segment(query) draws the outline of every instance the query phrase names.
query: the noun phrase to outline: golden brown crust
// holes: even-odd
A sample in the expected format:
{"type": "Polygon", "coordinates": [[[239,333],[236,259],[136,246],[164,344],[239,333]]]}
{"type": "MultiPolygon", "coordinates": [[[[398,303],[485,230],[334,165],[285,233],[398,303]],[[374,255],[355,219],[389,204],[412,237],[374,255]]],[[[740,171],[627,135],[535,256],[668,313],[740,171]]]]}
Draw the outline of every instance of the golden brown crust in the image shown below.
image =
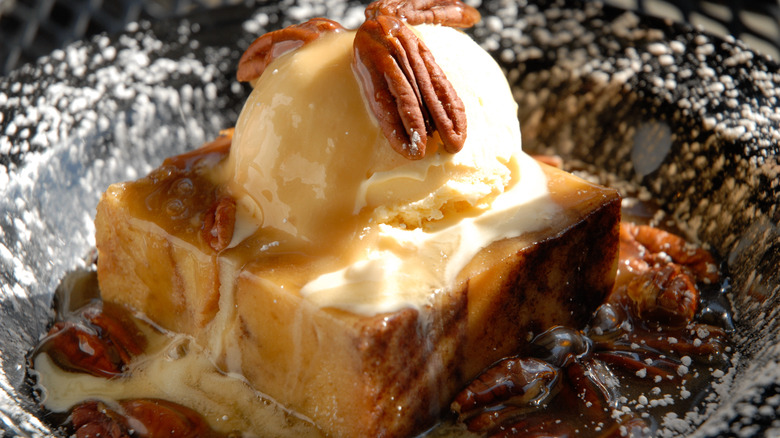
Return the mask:
{"type": "Polygon", "coordinates": [[[218,189],[203,174],[206,164],[224,159],[229,149],[231,131],[227,131],[219,139],[191,152],[170,158],[146,177],[133,182],[115,184],[109,187],[98,204],[95,221],[98,256],[98,276],[103,296],[109,301],[116,301],[147,312],[149,317],[164,326],[176,331],[189,333],[205,326],[213,317],[218,309],[219,281],[216,275],[216,253],[203,238],[201,230],[206,211],[219,197],[218,189]]]}

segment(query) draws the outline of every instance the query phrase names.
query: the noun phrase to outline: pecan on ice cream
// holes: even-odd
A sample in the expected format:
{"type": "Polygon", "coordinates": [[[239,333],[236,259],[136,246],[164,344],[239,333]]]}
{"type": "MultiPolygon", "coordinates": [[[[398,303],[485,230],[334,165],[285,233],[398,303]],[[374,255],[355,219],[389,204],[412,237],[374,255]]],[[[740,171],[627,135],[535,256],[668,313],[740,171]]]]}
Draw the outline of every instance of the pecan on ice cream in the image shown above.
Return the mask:
{"type": "Polygon", "coordinates": [[[407,22],[411,25],[426,24],[439,24],[452,27],[463,28],[468,28],[480,21],[480,12],[458,0],[380,0],[370,4],[365,11],[366,19],[373,19],[380,15],[393,16],[407,22]]]}
{"type": "Polygon", "coordinates": [[[466,117],[465,106],[435,60],[431,52],[417,35],[399,19],[392,16],[380,15],[362,24],[355,37],[353,68],[362,86],[372,112],[393,149],[408,159],[419,159],[424,158],[429,137],[437,130],[446,152],[455,153],[462,149],[466,135],[466,117]]]}
{"type": "Polygon", "coordinates": [[[341,32],[345,29],[338,23],[332,20],[324,18],[313,18],[306,22],[267,33],[259,37],[249,46],[240,59],[237,72],[237,80],[247,82],[259,78],[267,66],[276,58],[319,38],[323,34],[331,32],[341,32]]]}

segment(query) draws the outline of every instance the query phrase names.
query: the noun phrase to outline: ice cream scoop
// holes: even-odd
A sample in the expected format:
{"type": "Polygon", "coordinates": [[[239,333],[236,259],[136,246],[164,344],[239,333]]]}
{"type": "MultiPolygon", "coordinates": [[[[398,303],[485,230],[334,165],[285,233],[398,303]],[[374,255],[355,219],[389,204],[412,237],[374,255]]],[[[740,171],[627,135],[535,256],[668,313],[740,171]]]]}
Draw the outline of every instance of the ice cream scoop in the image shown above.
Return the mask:
{"type": "Polygon", "coordinates": [[[272,234],[276,240],[267,249],[280,252],[303,251],[314,255],[338,253],[341,268],[312,282],[301,291],[323,306],[336,306],[363,313],[390,311],[424,301],[424,297],[446,286],[477,251],[493,241],[538,229],[556,208],[547,201],[547,182],[536,164],[522,151],[516,104],[501,69],[486,52],[461,31],[441,25],[419,25],[412,28],[429,49],[465,105],[468,127],[464,147],[457,153],[446,152],[437,135],[430,139],[425,157],[411,161],[393,151],[368,106],[352,68],[354,31],[328,34],[272,62],[256,82],[238,120],[232,147],[221,177],[239,206],[233,245],[256,233],[272,234]]]}

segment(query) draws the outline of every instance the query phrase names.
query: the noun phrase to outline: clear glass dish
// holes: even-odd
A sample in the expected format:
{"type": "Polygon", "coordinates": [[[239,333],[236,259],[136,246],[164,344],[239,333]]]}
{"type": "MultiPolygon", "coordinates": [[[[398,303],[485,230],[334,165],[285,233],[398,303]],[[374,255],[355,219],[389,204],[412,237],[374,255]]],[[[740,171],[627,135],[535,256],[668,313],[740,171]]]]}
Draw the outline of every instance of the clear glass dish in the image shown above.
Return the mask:
{"type": "MultiPolygon", "coordinates": [[[[674,24],[590,2],[539,0],[529,3],[482,1],[483,20],[471,33],[503,64],[515,89],[526,150],[560,155],[566,162],[599,177],[604,182],[658,203],[689,237],[706,245],[724,261],[732,280],[724,295],[734,306],[736,352],[733,367],[715,383],[713,396],[695,412],[667,424],[669,433],[706,436],[779,433],[775,418],[780,412],[780,327],[777,317],[780,288],[780,158],[779,66],[741,45],[674,24]]],[[[88,263],[94,244],[92,220],[97,199],[110,182],[137,178],[158,165],[164,157],[198,146],[234,123],[248,89],[233,79],[239,55],[258,34],[315,16],[327,16],[354,28],[362,19],[362,4],[293,1],[252,7],[232,6],[178,20],[134,25],[121,35],[97,37],[78,43],[0,79],[0,397],[0,427],[10,436],[57,435],[43,422],[26,373],[25,356],[50,324],[53,293],[66,273],[88,263]]]]}

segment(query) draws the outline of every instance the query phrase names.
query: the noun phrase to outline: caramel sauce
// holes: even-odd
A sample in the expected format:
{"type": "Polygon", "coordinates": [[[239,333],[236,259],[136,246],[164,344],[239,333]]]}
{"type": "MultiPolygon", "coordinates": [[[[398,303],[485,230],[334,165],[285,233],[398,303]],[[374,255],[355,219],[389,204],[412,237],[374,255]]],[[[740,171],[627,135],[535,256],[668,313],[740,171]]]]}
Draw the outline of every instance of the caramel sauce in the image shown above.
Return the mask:
{"type": "MultiPolygon", "coordinates": [[[[713,373],[729,367],[728,333],[732,328],[723,290],[729,287],[727,276],[718,275],[714,259],[687,247],[685,241],[655,228],[646,228],[641,243],[631,238],[634,225],[623,224],[621,254],[615,290],[583,331],[557,326],[531,339],[531,348],[521,357],[509,358],[486,371],[457,397],[452,407],[459,417],[444,416],[440,425],[429,433],[433,436],[468,436],[472,432],[492,436],[611,436],[628,431],[638,436],[654,434],[670,411],[681,418],[708,396],[713,373]],[[656,303],[636,296],[644,290],[631,285],[651,266],[659,272],[651,280],[678,287],[674,280],[686,274],[691,280],[683,285],[695,291],[696,298],[685,300],[661,312],[646,311],[656,303]],[[460,409],[463,398],[472,400],[467,411],[460,409]]],[[[66,278],[57,293],[57,317],[50,332],[31,355],[30,364],[51,364],[60,369],[57,379],[84,374],[100,379],[129,380],[138,362],[179,353],[192,356],[189,346],[139,315],[131,315],[122,307],[101,302],[94,270],[66,278]]],[[[115,429],[128,431],[129,424],[139,424],[131,407],[138,405],[146,418],[152,410],[171,424],[169,430],[189,428],[196,434],[251,434],[259,424],[272,424],[277,436],[319,435],[315,427],[243,385],[239,390],[249,406],[202,417],[192,407],[159,401],[156,394],[142,397],[143,391],[129,398],[89,397],[65,408],[71,415],[55,412],[49,417],[54,424],[63,424],[78,436],[87,436],[89,431],[115,429]],[[244,420],[250,410],[270,407],[266,415],[276,420],[244,420]]],[[[210,169],[226,157],[229,144],[223,138],[190,153],[170,158],[148,176],[131,186],[134,215],[157,225],[205,251],[213,251],[201,237],[203,217],[222,194],[211,179],[210,169]]],[[[627,201],[624,216],[641,224],[658,214],[652,205],[627,201]]],[[[216,382],[236,381],[236,377],[213,368],[216,382]]],[[[302,255],[267,255],[264,259],[284,257],[301,259],[302,255]]],[[[194,390],[206,398],[214,395],[196,385],[194,390]]],[[[144,431],[163,430],[149,424],[144,431]]],[[[251,263],[263,265],[262,258],[251,263]]]]}
{"type": "Polygon", "coordinates": [[[192,338],[164,330],[141,315],[101,300],[94,268],[70,273],[62,282],[55,295],[56,316],[52,330],[29,356],[29,372],[46,413],[45,420],[60,427],[69,436],[85,437],[90,436],[167,437],[174,436],[212,437],[225,436],[281,436],[316,437],[321,435],[310,422],[287,410],[251,388],[242,378],[220,371],[192,338]],[[133,349],[132,358],[116,363],[111,348],[123,348],[129,338],[144,346],[142,351],[133,349]],[[64,323],[80,328],[81,338],[65,337],[57,327],[64,323]],[[109,332],[93,322],[95,314],[114,322],[116,328],[109,332]],[[114,365],[106,372],[105,362],[114,365]]]}
{"type": "Polygon", "coordinates": [[[126,187],[134,193],[127,198],[134,201],[130,206],[134,216],[153,222],[180,238],[196,245],[202,244],[198,236],[201,231],[204,215],[221,194],[221,190],[213,182],[210,173],[216,163],[225,159],[229,151],[231,134],[229,133],[196,150],[166,159],[161,166],[152,171],[149,175],[126,187]]]}
{"type": "Polygon", "coordinates": [[[678,236],[646,224],[666,221],[658,207],[629,198],[624,204],[618,267],[615,286],[612,293],[583,330],[555,327],[533,338],[529,353],[507,359],[486,371],[457,396],[452,407],[458,417],[456,421],[477,434],[491,436],[573,436],[596,437],[627,436],[655,436],[659,430],[685,418],[713,396],[711,385],[730,368],[732,351],[730,335],[734,328],[726,293],[730,287],[728,276],[719,269],[716,260],[706,251],[687,242],[678,236]]]}
{"type": "MultiPolygon", "coordinates": [[[[731,349],[728,334],[733,328],[724,292],[729,286],[727,275],[719,275],[718,281],[706,283],[688,268],[683,268],[694,280],[698,294],[692,317],[670,318],[651,313],[639,316],[636,303],[625,290],[639,257],[651,258],[635,245],[627,252],[628,242],[623,241],[617,287],[583,331],[557,326],[535,337],[526,356],[509,358],[484,373],[456,398],[453,408],[458,413],[462,401],[472,397],[465,412],[461,410],[459,419],[445,414],[440,425],[428,433],[432,436],[470,436],[469,430],[487,436],[618,436],[627,432],[637,436],[653,436],[667,418],[682,418],[711,395],[709,388],[715,374],[728,368],[731,349]]],[[[136,349],[145,343],[144,336],[162,336],[158,328],[151,329],[148,321],[101,303],[93,270],[66,278],[57,293],[57,317],[51,333],[31,355],[31,363],[45,354],[67,373],[89,373],[102,378],[125,378],[129,363],[142,352],[136,349]],[[126,353],[109,374],[105,373],[97,359],[75,365],[79,355],[68,349],[68,343],[55,343],[64,320],[95,338],[98,344],[107,344],[126,353]],[[97,321],[115,321],[113,332],[97,321]]],[[[86,423],[91,428],[106,424],[107,418],[122,427],[132,421],[123,406],[131,401],[123,400],[107,407],[109,414],[87,416],[88,421],[74,424],[74,414],[67,418],[55,413],[50,420],[68,426],[76,434],[86,423]]],[[[160,417],[191,419],[191,408],[168,403],[160,417]]],[[[201,419],[176,422],[177,428],[186,423],[201,434],[218,434],[201,419]]],[[[178,168],[190,169],[199,161],[187,159],[170,164],[171,181],[182,181],[175,175],[178,168]]],[[[290,429],[292,435],[317,434],[316,429],[296,419],[290,429]]],[[[96,400],[86,400],[72,408],[78,411],[94,412],[96,400]]],[[[88,342],[80,342],[81,353],[96,351],[88,342]]],[[[184,215],[164,219],[181,224],[187,222],[184,215]]],[[[155,403],[146,398],[135,402],[147,408],[155,403]]],[[[289,413],[279,410],[274,415],[290,420],[289,413]]],[[[198,183],[198,172],[189,172],[191,182],[198,183]]],[[[199,211],[197,207],[188,207],[190,217],[199,211]]],[[[639,223],[646,220],[641,216],[633,216],[639,223]]],[[[118,353],[106,354],[115,360],[118,353]]],[[[166,191],[177,185],[169,183],[166,191]]]]}

